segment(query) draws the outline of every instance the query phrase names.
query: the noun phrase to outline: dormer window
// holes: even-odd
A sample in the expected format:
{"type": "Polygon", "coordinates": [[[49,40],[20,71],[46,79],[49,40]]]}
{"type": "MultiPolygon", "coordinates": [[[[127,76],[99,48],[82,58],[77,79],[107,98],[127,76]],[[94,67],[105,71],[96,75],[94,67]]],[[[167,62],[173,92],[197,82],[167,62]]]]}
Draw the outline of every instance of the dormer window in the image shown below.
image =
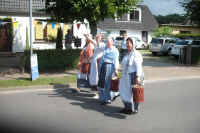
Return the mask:
{"type": "Polygon", "coordinates": [[[134,21],[139,22],[140,20],[140,15],[139,10],[133,10],[130,14],[130,21],[134,21]]]}
{"type": "Polygon", "coordinates": [[[141,10],[141,8],[135,8],[134,10],[127,14],[125,14],[120,17],[115,19],[115,21],[120,22],[141,22],[142,15],[141,10]]]}

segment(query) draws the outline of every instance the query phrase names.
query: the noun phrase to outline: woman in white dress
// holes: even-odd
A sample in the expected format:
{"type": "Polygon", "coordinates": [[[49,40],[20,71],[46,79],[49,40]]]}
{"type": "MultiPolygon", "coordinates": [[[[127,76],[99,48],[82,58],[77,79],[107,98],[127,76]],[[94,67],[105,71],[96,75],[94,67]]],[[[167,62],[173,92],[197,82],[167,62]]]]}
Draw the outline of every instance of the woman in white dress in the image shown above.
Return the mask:
{"type": "Polygon", "coordinates": [[[125,56],[124,57],[122,61],[122,76],[120,82],[120,96],[122,101],[124,105],[124,108],[119,112],[122,113],[128,114],[137,113],[138,111],[139,103],[134,103],[133,100],[133,91],[132,89],[134,84],[140,83],[143,84],[143,66],[142,68],[143,59],[141,53],[135,49],[135,47],[131,38],[127,38],[126,43],[128,50],[128,54],[125,56]]]}

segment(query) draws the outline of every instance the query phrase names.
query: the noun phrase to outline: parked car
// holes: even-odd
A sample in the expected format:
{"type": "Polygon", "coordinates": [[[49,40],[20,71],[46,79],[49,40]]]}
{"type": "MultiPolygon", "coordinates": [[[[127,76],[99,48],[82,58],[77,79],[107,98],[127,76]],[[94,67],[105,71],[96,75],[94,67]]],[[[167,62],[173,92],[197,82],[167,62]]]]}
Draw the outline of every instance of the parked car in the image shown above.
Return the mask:
{"type": "Polygon", "coordinates": [[[114,43],[115,46],[119,48],[121,48],[122,40],[123,42],[123,37],[119,36],[120,37],[116,37],[114,43]]]}
{"type": "Polygon", "coordinates": [[[134,43],[136,47],[134,48],[139,49],[144,49],[147,45],[144,41],[139,39],[138,37],[131,36],[129,37],[133,40],[133,44],[134,43]]]}
{"type": "Polygon", "coordinates": [[[176,42],[174,46],[173,46],[170,52],[170,55],[177,57],[181,54],[181,49],[185,46],[190,45],[192,41],[190,40],[179,40],[177,41],[176,42]]]}
{"type": "Polygon", "coordinates": [[[196,45],[196,47],[200,47],[200,40],[193,40],[191,43],[191,45],[195,47],[196,45]]]}
{"type": "MultiPolygon", "coordinates": [[[[138,49],[142,49],[146,47],[148,45],[143,41],[141,40],[137,37],[133,36],[129,36],[133,41],[134,45],[135,43],[135,48],[138,49]]],[[[115,40],[115,46],[121,48],[122,40],[123,42],[123,37],[119,36],[120,37],[116,37],[115,40]]]]}
{"type": "Polygon", "coordinates": [[[152,53],[154,55],[158,54],[156,53],[161,53],[161,49],[165,43],[165,40],[170,38],[152,38],[151,43],[150,41],[149,49],[152,53]]]}
{"type": "Polygon", "coordinates": [[[172,39],[167,39],[165,40],[165,44],[161,47],[160,52],[164,55],[168,55],[170,52],[172,48],[175,44],[177,40],[176,38],[170,38],[172,39]]]}

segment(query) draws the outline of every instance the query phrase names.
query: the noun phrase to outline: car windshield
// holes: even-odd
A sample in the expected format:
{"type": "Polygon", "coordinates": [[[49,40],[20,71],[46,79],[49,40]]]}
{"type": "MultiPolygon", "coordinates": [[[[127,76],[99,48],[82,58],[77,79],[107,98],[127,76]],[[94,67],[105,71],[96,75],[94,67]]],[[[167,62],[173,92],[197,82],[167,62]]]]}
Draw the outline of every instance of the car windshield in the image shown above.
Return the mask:
{"type": "Polygon", "coordinates": [[[177,40],[176,45],[187,45],[188,43],[188,41],[178,41],[177,40]]]}
{"type": "Polygon", "coordinates": [[[163,44],[163,39],[161,39],[153,38],[151,42],[151,43],[162,44],[163,44]]]}

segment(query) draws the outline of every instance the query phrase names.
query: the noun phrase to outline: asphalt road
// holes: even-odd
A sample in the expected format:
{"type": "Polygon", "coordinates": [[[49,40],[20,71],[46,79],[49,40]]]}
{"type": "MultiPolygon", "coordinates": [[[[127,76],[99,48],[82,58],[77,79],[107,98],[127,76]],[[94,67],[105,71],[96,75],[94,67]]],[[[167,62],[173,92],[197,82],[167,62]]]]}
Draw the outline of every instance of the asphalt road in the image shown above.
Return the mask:
{"type": "Polygon", "coordinates": [[[140,112],[135,115],[124,115],[117,112],[122,108],[122,104],[119,98],[110,105],[106,106],[101,106],[98,101],[92,98],[93,94],[91,92],[83,91],[80,94],[74,93],[73,88],[52,90],[31,91],[11,92],[0,92],[0,126],[1,132],[25,133],[199,133],[200,131],[200,78],[190,79],[182,79],[158,81],[147,82],[145,85],[145,102],[141,105],[140,112]]]}

